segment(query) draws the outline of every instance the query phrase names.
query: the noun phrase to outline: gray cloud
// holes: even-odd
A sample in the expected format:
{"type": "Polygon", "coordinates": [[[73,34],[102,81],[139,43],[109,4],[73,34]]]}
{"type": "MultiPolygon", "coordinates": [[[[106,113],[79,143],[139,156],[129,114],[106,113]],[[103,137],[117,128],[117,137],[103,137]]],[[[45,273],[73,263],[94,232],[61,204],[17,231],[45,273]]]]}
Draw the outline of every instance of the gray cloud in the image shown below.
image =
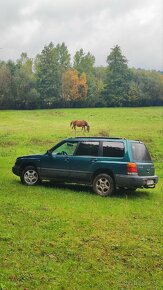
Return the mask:
{"type": "Polygon", "coordinates": [[[4,48],[0,52],[0,59],[17,59],[20,55],[22,51],[26,51],[30,57],[33,57],[43,49],[44,45],[51,41],[56,44],[64,41],[73,55],[77,49],[83,48],[85,52],[89,51],[95,55],[97,65],[105,65],[107,56],[110,52],[110,48],[117,44],[121,46],[123,52],[129,61],[129,66],[133,66],[150,69],[163,69],[163,60],[162,56],[163,46],[163,30],[162,11],[163,7],[162,0],[139,0],[135,1],[127,0],[77,0],[25,0],[27,1],[20,0],[6,1],[0,0],[0,33],[1,37],[0,46],[4,48]]]}

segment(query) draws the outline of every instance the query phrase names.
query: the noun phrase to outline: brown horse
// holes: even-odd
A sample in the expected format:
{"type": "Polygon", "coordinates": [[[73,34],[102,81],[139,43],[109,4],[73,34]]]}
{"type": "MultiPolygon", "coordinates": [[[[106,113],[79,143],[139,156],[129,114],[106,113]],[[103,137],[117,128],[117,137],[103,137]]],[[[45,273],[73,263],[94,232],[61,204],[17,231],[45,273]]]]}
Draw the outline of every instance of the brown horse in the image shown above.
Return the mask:
{"type": "Polygon", "coordinates": [[[76,127],[81,127],[82,129],[83,130],[84,130],[85,132],[86,128],[89,133],[90,127],[89,125],[86,121],[82,120],[73,120],[75,121],[71,121],[70,126],[72,129],[76,130],[76,127]]]}

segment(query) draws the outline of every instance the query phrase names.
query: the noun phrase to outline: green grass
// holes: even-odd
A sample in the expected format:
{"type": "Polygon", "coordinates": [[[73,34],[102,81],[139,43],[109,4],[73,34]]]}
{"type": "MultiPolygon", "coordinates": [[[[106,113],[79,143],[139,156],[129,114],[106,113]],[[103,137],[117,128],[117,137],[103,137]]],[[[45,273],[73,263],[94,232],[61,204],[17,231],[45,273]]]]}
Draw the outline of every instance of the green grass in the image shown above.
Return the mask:
{"type": "MultiPolygon", "coordinates": [[[[0,111],[0,195],[1,211],[0,222],[1,226],[0,239],[1,265],[1,289],[88,289],[162,289],[161,262],[161,237],[163,178],[163,107],[154,108],[109,109],[73,109],[33,111],[0,111]],[[159,177],[159,183],[155,189],[141,189],[134,192],[128,191],[114,194],[112,198],[102,198],[94,194],[90,188],[70,185],[55,185],[47,183],[31,188],[21,184],[18,177],[12,174],[11,169],[17,157],[26,154],[43,153],[57,142],[66,137],[75,136],[68,125],[72,119],[85,119],[90,123],[91,131],[87,135],[95,135],[104,134],[142,140],[146,143],[150,151],[156,167],[156,173],[159,177]]],[[[76,135],[82,135],[81,130],[76,135]]]]}

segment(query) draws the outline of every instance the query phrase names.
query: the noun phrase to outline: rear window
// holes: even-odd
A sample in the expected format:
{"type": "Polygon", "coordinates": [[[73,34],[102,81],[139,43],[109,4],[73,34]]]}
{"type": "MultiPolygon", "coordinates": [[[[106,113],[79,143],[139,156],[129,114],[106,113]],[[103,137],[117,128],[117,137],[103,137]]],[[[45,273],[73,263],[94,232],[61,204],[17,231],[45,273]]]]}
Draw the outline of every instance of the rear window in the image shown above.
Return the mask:
{"type": "Polygon", "coordinates": [[[75,155],[80,156],[98,156],[99,146],[99,142],[80,142],[80,143],[76,151],[75,155]]]}
{"type": "Polygon", "coordinates": [[[106,141],[108,142],[103,142],[103,156],[106,157],[123,157],[124,155],[124,143],[122,142],[114,142],[110,141],[112,142],[106,141]]]}
{"type": "Polygon", "coordinates": [[[133,159],[134,160],[138,162],[143,162],[141,161],[146,162],[151,161],[151,158],[149,153],[146,147],[143,143],[139,143],[133,142],[131,144],[132,149],[132,153],[133,159]]]}

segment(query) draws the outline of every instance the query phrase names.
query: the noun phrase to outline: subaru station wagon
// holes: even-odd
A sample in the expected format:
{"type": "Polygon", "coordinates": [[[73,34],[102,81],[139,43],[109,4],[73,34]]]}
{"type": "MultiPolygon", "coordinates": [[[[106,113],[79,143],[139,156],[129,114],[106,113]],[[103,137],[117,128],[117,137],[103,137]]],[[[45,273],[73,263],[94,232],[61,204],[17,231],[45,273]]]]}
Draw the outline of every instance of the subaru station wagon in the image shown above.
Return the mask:
{"type": "Polygon", "coordinates": [[[102,196],[109,196],[114,192],[116,188],[127,188],[131,189],[142,188],[154,188],[156,183],[158,182],[158,178],[155,174],[154,166],[149,153],[144,143],[140,141],[128,140],[124,138],[89,137],[77,137],[75,138],[69,138],[62,141],[49,150],[45,154],[39,155],[34,155],[18,157],[12,170],[15,175],[20,176],[22,183],[31,186],[38,184],[41,180],[50,180],[67,183],[78,183],[91,185],[96,193],[102,196]]]}

